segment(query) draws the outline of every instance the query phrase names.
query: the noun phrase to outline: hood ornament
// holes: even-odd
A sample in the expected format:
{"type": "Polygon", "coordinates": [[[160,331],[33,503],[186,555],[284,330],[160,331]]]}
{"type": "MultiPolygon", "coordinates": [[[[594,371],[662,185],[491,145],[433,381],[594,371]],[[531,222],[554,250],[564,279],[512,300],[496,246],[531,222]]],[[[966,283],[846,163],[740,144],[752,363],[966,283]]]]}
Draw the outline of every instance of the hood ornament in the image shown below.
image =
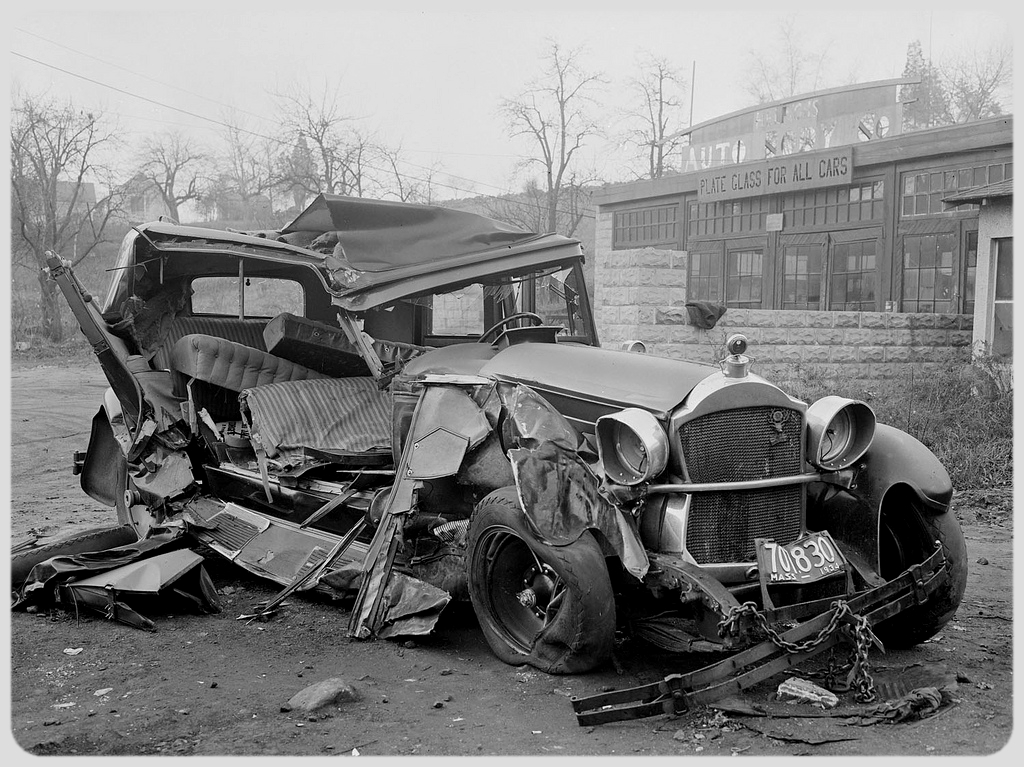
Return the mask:
{"type": "Polygon", "coordinates": [[[725,345],[730,355],[721,361],[723,373],[728,378],[745,378],[748,374],[752,359],[744,354],[747,348],[747,338],[742,334],[737,333],[729,336],[725,345]]]}

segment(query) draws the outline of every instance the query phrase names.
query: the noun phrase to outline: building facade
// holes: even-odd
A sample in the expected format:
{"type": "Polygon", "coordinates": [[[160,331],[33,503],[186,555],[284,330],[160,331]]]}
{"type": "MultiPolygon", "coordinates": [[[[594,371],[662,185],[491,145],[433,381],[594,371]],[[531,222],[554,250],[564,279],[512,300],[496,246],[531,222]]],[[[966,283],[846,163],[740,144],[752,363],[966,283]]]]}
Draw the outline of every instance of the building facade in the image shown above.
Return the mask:
{"type": "MultiPolygon", "coordinates": [[[[678,175],[605,187],[597,195],[595,301],[602,340],[612,345],[639,338],[656,354],[711,361],[728,332],[746,332],[760,361],[778,365],[831,365],[855,378],[891,377],[906,364],[941,364],[976,340],[974,328],[991,322],[997,270],[987,248],[979,268],[980,199],[954,197],[991,184],[1012,186],[1012,117],[900,134],[900,105],[891,103],[900,80],[824,92],[739,113],[695,127],[678,175]],[[712,329],[702,329],[694,313],[720,305],[726,310],[712,329]]],[[[1000,230],[1001,248],[1012,250],[1012,235],[1000,230]]],[[[1009,322],[1005,308],[998,315],[1009,322]]]]}

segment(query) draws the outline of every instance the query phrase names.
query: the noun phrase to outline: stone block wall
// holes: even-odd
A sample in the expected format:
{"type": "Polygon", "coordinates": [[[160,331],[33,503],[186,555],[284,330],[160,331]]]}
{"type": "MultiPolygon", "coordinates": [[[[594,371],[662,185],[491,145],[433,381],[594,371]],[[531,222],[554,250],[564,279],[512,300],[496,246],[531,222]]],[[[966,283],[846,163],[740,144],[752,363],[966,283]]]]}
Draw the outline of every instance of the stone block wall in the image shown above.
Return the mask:
{"type": "Polygon", "coordinates": [[[689,324],[686,302],[687,253],[649,248],[613,252],[610,247],[601,250],[595,268],[595,311],[599,337],[604,347],[619,348],[628,340],[643,340],[651,354],[712,364],[725,356],[725,340],[733,332],[742,332],[751,342],[747,354],[755,359],[754,372],[769,376],[817,372],[850,381],[868,381],[900,377],[912,367],[922,373],[945,366],[971,348],[973,319],[970,315],[919,313],[728,309],[713,329],[703,330],[689,324]]]}

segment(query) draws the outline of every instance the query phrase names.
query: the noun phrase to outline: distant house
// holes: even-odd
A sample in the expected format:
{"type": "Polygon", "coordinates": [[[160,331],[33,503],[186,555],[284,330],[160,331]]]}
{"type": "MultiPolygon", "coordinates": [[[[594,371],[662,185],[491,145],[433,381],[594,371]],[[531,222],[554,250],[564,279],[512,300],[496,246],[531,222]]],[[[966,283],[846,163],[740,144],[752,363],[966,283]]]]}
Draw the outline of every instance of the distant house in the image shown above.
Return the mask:
{"type": "Polygon", "coordinates": [[[76,182],[58,181],[56,191],[58,214],[62,216],[70,209],[87,216],[95,208],[97,199],[94,184],[86,182],[76,182]]]}
{"type": "Polygon", "coordinates": [[[159,190],[153,182],[140,174],[136,174],[128,183],[128,191],[125,217],[128,223],[142,223],[156,220],[161,216],[169,216],[170,212],[159,190]]]}

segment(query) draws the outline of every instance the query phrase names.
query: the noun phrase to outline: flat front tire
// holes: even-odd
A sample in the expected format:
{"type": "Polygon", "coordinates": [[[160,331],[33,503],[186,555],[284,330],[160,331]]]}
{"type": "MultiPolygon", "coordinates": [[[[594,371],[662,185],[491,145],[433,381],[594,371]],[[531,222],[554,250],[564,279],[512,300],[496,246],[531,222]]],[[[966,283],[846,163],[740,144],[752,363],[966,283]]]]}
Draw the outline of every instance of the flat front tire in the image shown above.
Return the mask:
{"type": "Polygon", "coordinates": [[[938,514],[932,514],[920,509],[917,503],[908,499],[905,506],[887,509],[882,515],[880,532],[881,575],[889,580],[911,565],[921,562],[934,551],[934,542],[938,540],[946,561],[949,577],[927,602],[907,609],[878,625],[874,630],[885,646],[898,649],[911,647],[935,635],[954,615],[962,599],[966,586],[968,567],[966,544],[959,522],[951,510],[938,514]]]}
{"type": "Polygon", "coordinates": [[[615,628],[614,597],[605,559],[598,544],[589,531],[567,546],[553,546],[538,540],[529,527],[514,488],[504,488],[487,495],[476,508],[470,522],[468,550],[468,578],[470,598],[486,640],[497,657],[510,665],[527,664],[551,674],[583,673],[598,666],[610,658],[615,628]]]}

